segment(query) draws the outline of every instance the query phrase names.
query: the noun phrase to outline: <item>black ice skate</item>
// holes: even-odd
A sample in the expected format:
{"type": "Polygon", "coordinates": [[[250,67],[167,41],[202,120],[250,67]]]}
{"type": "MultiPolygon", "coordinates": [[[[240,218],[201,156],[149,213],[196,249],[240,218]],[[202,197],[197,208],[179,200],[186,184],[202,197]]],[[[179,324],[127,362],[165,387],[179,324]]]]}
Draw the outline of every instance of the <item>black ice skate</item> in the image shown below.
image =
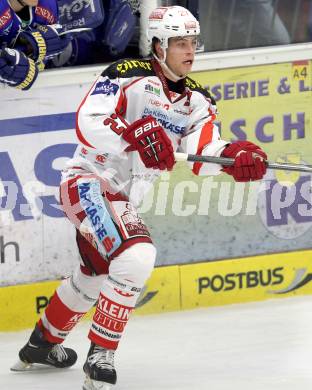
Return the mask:
{"type": "Polygon", "coordinates": [[[32,333],[28,342],[19,352],[19,361],[10,369],[13,371],[25,371],[38,368],[37,364],[58,368],[66,368],[71,366],[77,361],[77,355],[75,351],[69,348],[65,348],[60,344],[54,344],[45,340],[41,331],[37,325],[32,333]]]}
{"type": "Polygon", "coordinates": [[[114,352],[116,351],[106,349],[91,342],[91,346],[88,353],[87,359],[83,367],[86,377],[83,387],[83,390],[110,390],[112,385],[116,384],[117,378],[116,371],[114,367],[114,352]]]}

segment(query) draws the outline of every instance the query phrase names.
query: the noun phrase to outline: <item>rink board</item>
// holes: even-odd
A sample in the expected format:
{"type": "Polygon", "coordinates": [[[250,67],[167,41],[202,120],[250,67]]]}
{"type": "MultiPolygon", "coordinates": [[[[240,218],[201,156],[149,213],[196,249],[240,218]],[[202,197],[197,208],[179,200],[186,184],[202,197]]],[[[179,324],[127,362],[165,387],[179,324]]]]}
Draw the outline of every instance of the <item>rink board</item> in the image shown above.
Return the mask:
{"type": "Polygon", "coordinates": [[[214,262],[186,265],[181,267],[181,308],[186,309],[207,306],[213,306],[258,301],[274,298],[279,298],[300,295],[312,294],[312,251],[296,251],[296,252],[249,257],[238,259],[214,262]]]}
{"type": "MultiPolygon", "coordinates": [[[[185,265],[181,265],[156,268],[147,283],[141,295],[136,310],[136,314],[148,314],[182,310],[196,308],[259,301],[269,299],[312,294],[312,250],[242,258],[185,265]]],[[[55,289],[61,281],[50,281],[34,284],[13,286],[0,288],[0,331],[11,331],[31,328],[44,310],[55,289]]],[[[91,319],[93,310],[85,317],[91,319]]]]}

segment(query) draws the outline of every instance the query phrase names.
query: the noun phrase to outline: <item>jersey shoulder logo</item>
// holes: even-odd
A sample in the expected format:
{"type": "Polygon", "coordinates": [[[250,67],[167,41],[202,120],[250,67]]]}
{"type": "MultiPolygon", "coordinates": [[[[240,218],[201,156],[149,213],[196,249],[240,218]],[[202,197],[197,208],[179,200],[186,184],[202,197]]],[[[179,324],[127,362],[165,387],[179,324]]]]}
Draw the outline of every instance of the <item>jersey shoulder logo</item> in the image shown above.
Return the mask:
{"type": "Polygon", "coordinates": [[[108,68],[104,71],[102,75],[111,78],[117,78],[117,77],[125,78],[136,77],[134,76],[142,77],[155,75],[152,65],[150,60],[138,59],[123,59],[114,63],[108,68]]]}
{"type": "Polygon", "coordinates": [[[118,85],[112,82],[108,79],[104,80],[106,81],[99,81],[95,86],[94,91],[90,94],[93,95],[99,94],[112,95],[110,94],[116,95],[117,91],[118,91],[119,87],[118,85]]]}
{"type": "Polygon", "coordinates": [[[185,86],[189,88],[190,90],[199,92],[200,93],[207,99],[211,102],[211,104],[215,105],[216,103],[214,99],[210,94],[207,89],[202,86],[201,84],[194,80],[189,77],[186,77],[185,82],[185,86]]]}

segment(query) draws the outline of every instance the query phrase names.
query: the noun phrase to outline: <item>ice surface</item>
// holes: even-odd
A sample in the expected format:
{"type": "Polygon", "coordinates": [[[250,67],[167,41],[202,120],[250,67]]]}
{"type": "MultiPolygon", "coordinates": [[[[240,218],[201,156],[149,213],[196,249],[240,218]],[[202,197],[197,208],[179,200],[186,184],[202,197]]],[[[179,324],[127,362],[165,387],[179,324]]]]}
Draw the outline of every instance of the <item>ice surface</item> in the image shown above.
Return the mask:
{"type": "MultiPolygon", "coordinates": [[[[116,355],[116,366],[118,374],[118,383],[113,390],[183,390],[187,389],[220,390],[303,390],[312,388],[312,296],[273,300],[257,303],[236,305],[165,314],[133,317],[126,328],[125,336],[116,355]]],[[[15,361],[19,348],[27,341],[30,331],[14,333],[0,333],[0,390],[58,390],[81,389],[83,380],[82,366],[90,343],[87,338],[88,323],[81,323],[72,333],[66,342],[67,346],[74,347],[78,353],[79,359],[75,366],[66,370],[51,369],[38,372],[14,373],[8,369],[15,361]]]]}

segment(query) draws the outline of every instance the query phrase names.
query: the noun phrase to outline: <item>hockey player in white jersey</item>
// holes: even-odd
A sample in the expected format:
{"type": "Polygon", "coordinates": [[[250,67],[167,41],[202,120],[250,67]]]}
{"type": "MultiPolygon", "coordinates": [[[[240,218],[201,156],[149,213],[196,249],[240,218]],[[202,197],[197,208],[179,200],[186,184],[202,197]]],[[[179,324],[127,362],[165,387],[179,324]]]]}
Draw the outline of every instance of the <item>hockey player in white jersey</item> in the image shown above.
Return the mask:
{"type": "Polygon", "coordinates": [[[266,155],[259,147],[248,141],[243,141],[231,143],[220,139],[218,128],[214,123],[216,116],[216,105],[209,93],[196,82],[187,76],[193,65],[197,40],[200,30],[199,23],[189,11],[178,6],[156,8],[150,15],[148,33],[153,55],[151,59],[121,60],[109,66],[95,82],[78,109],[76,129],[79,145],[73,159],[69,161],[64,171],[61,186],[61,200],[64,211],[76,229],[81,262],[71,277],[62,282],[35,328],[28,343],[19,352],[20,362],[14,369],[21,369],[34,363],[40,363],[66,367],[75,363],[76,355],[73,350],[61,347],[67,335],[88,310],[97,302],[96,308],[88,336],[91,344],[83,369],[86,375],[83,390],[107,389],[116,383],[117,378],[114,366],[114,355],[128,320],[142,289],[154,266],[156,251],[147,228],[136,210],[145,194],[162,171],[174,169],[174,151],[206,155],[231,157],[236,161],[232,167],[223,167],[219,165],[194,163],[189,166],[195,175],[216,175],[223,171],[233,176],[236,181],[260,180],[266,172],[266,155]]]}

